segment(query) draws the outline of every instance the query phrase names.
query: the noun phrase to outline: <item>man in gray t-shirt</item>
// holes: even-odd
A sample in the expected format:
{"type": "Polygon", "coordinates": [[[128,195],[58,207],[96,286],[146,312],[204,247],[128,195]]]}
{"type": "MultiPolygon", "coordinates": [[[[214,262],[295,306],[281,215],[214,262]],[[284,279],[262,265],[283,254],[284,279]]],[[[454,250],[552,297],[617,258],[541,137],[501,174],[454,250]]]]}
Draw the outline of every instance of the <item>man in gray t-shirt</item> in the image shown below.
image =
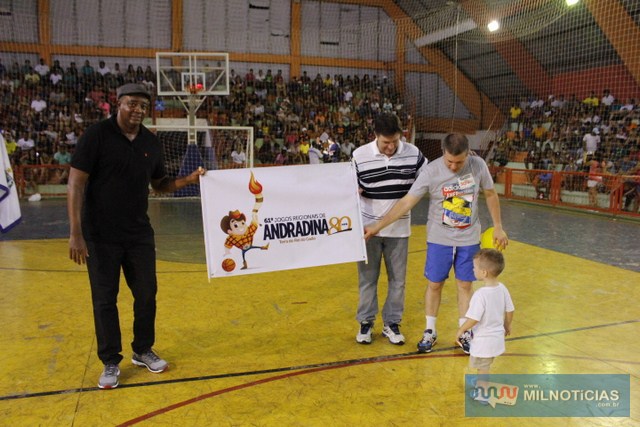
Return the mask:
{"type": "MultiPolygon", "coordinates": [[[[499,199],[486,163],[479,157],[471,154],[467,137],[461,134],[450,134],[443,140],[443,156],[428,164],[424,172],[419,175],[409,191],[381,220],[365,229],[365,239],[374,235],[415,206],[425,194],[429,193],[430,197],[427,227],[427,242],[428,246],[425,273],[428,283],[425,297],[426,329],[422,339],[418,344],[418,352],[430,352],[437,338],[436,323],[444,282],[448,277],[450,269],[454,268],[458,292],[459,327],[464,322],[472,292],[472,283],[475,278],[473,272],[473,255],[479,250],[480,232],[480,224],[478,218],[478,205],[480,190],[484,194],[494,228],[494,243],[497,248],[504,248],[509,243],[501,223],[499,199]]],[[[460,339],[464,351],[468,354],[470,333],[460,339]]]]}

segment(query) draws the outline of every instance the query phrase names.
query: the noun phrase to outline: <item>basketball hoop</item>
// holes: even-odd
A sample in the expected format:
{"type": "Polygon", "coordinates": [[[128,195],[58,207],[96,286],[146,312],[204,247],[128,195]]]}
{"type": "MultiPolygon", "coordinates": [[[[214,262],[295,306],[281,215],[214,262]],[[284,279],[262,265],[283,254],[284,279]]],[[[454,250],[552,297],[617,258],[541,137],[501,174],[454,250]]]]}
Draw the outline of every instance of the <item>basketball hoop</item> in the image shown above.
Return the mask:
{"type": "Polygon", "coordinates": [[[196,95],[202,91],[203,91],[204,88],[201,82],[197,84],[193,84],[188,86],[189,93],[192,95],[196,95]]]}

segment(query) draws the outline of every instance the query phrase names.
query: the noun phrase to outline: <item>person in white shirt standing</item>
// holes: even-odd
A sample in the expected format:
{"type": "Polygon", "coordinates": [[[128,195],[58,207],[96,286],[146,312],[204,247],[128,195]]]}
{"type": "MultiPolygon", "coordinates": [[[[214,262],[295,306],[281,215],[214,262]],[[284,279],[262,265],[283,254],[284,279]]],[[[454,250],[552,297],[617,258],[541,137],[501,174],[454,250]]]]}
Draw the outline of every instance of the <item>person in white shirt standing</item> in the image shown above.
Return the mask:
{"type": "Polygon", "coordinates": [[[458,330],[455,337],[457,343],[461,346],[460,339],[464,333],[472,329],[474,338],[471,342],[469,367],[477,370],[479,376],[476,385],[475,399],[485,403],[489,397],[486,387],[486,376],[490,371],[490,367],[496,357],[504,353],[505,349],[505,337],[511,334],[511,325],[515,308],[508,289],[498,279],[505,266],[504,256],[496,249],[481,249],[473,257],[474,273],[477,279],[484,282],[484,286],[475,291],[471,298],[465,321],[458,330]]]}
{"type": "MultiPolygon", "coordinates": [[[[416,146],[401,142],[402,127],[396,115],[383,113],[377,116],[374,122],[375,140],[354,150],[352,160],[356,170],[360,192],[362,220],[365,227],[378,221],[403,197],[407,194],[413,183],[427,164],[427,160],[416,146]]],[[[379,278],[382,258],[384,258],[388,279],[388,292],[382,311],[383,328],[382,333],[394,345],[404,345],[405,339],[399,330],[403,315],[405,298],[405,281],[408,251],[408,241],[411,231],[410,212],[406,212],[396,221],[376,236],[369,238],[366,243],[368,263],[358,262],[359,290],[359,301],[356,319],[361,325],[355,340],[360,344],[371,344],[374,323],[378,310],[377,286],[379,278]]]]}

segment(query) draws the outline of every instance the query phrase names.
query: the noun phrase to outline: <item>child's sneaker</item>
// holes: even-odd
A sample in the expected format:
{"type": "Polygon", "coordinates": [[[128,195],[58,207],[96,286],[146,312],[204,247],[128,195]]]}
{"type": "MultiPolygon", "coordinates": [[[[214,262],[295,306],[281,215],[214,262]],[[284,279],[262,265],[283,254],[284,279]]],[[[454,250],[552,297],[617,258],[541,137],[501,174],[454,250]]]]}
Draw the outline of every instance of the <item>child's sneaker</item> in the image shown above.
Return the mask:
{"type": "Polygon", "coordinates": [[[467,330],[460,336],[458,341],[464,353],[469,354],[470,352],[470,343],[473,338],[473,333],[471,330],[467,330]]]}
{"type": "Polygon", "coordinates": [[[361,344],[370,344],[372,341],[372,337],[373,323],[368,321],[363,321],[360,325],[360,329],[356,337],[356,341],[361,344]]]}
{"type": "Polygon", "coordinates": [[[144,353],[140,354],[133,353],[132,359],[132,363],[137,366],[146,367],[150,371],[154,373],[160,373],[166,370],[168,366],[168,363],[162,359],[150,349],[144,353]]]}
{"type": "Polygon", "coordinates": [[[437,334],[430,329],[426,329],[424,333],[422,340],[417,344],[417,348],[419,353],[427,353],[432,351],[432,347],[434,346],[437,339],[437,334]]]}
{"type": "Polygon", "coordinates": [[[405,337],[401,333],[399,329],[399,324],[392,323],[394,324],[384,325],[382,335],[388,338],[390,342],[395,345],[403,345],[405,341],[405,337]]]}
{"type": "Polygon", "coordinates": [[[99,379],[98,386],[101,389],[109,389],[116,388],[119,384],[119,378],[120,372],[118,364],[106,364],[102,373],[99,379]]]}

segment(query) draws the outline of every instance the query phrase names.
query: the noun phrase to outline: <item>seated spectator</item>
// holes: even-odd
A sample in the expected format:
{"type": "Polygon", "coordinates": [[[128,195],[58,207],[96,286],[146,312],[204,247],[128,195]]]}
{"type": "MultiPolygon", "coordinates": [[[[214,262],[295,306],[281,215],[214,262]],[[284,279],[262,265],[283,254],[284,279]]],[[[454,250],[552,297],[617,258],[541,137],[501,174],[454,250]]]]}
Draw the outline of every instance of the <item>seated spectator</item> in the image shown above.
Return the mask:
{"type": "Polygon", "coordinates": [[[40,58],[39,62],[34,68],[35,71],[40,75],[41,79],[41,80],[45,80],[48,75],[50,71],[50,69],[43,58],[40,58]]]}
{"type": "Polygon", "coordinates": [[[348,161],[351,159],[351,155],[353,151],[356,147],[352,141],[350,140],[343,140],[341,144],[340,143],[341,159],[344,161],[348,161]]]}
{"type": "Polygon", "coordinates": [[[275,159],[275,164],[278,165],[285,165],[289,164],[288,152],[286,149],[282,148],[277,155],[275,159]]]}
{"type": "Polygon", "coordinates": [[[24,74],[24,81],[26,86],[30,88],[32,88],[36,87],[40,84],[41,78],[39,74],[32,68],[28,68],[30,69],[24,74]]]}
{"type": "Polygon", "coordinates": [[[107,102],[104,96],[102,96],[97,105],[98,109],[101,111],[103,118],[108,118],[110,115],[111,106],[109,102],[107,102]]]}
{"type": "Polygon", "coordinates": [[[58,87],[62,84],[63,80],[63,75],[62,70],[57,68],[52,71],[49,76],[49,79],[52,87],[58,87]]]}
{"type": "Polygon", "coordinates": [[[17,150],[19,148],[16,142],[10,132],[3,132],[7,154],[11,157],[17,150]]]}
{"type": "Polygon", "coordinates": [[[85,60],[84,64],[80,71],[80,75],[83,82],[85,83],[86,87],[92,87],[95,80],[95,72],[94,68],[90,65],[90,61],[89,60],[85,60]]]}
{"type": "Polygon", "coordinates": [[[97,70],[98,73],[103,77],[111,73],[111,69],[106,65],[105,61],[101,61],[103,60],[99,61],[99,66],[97,70]]]}
{"type": "Polygon", "coordinates": [[[49,97],[49,102],[50,104],[60,106],[67,105],[68,103],[66,96],[66,95],[62,90],[62,89],[59,85],[54,88],[54,90],[50,92],[49,97]]]}
{"type": "Polygon", "coordinates": [[[34,148],[35,146],[35,142],[27,132],[24,132],[21,138],[17,141],[17,145],[23,152],[28,151],[34,148]]]}
{"type": "Polygon", "coordinates": [[[232,162],[237,166],[246,164],[246,156],[242,145],[238,144],[231,153],[232,162]]]}
{"type": "Polygon", "coordinates": [[[42,98],[40,94],[36,94],[32,102],[31,103],[31,107],[35,112],[40,113],[44,111],[47,107],[47,105],[46,101],[42,98]]]}

